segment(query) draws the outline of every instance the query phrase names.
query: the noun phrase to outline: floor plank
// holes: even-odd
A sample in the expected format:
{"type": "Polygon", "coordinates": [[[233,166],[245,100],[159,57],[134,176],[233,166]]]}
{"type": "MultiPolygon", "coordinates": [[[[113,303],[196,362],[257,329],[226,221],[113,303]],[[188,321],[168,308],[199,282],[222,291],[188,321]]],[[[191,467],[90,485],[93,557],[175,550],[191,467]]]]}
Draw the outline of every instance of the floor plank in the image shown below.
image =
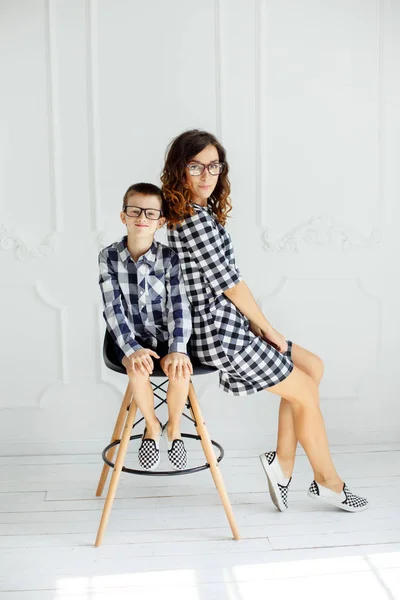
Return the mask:
{"type": "MultiPolygon", "coordinates": [[[[290,497],[290,510],[278,513],[269,499],[265,477],[258,461],[258,450],[232,451],[221,466],[243,540],[233,542],[221,502],[208,472],[185,477],[153,478],[123,475],[102,547],[95,549],[93,545],[105,498],[95,498],[94,491],[102,466],[96,454],[9,456],[0,458],[0,600],[122,600],[135,596],[143,600],[168,599],[181,600],[263,600],[267,597],[311,599],[310,590],[324,588],[324,600],[361,597],[365,600],[400,600],[400,444],[334,447],[335,465],[353,490],[366,495],[370,501],[370,510],[352,515],[329,507],[316,506],[307,498],[306,491],[312,477],[305,455],[299,452],[290,497]]],[[[129,461],[135,465],[135,455],[131,451],[129,461]]],[[[197,451],[191,459],[203,460],[197,451]]]]}

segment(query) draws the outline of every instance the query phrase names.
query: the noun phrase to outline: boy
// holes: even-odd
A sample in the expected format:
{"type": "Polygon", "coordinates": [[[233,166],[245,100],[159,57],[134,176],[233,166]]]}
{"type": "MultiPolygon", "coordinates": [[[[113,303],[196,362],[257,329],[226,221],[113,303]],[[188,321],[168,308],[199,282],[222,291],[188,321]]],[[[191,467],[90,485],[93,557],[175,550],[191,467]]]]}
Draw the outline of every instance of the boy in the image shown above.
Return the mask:
{"type": "Polygon", "coordinates": [[[174,469],[181,470],[187,466],[187,454],[180,433],[180,418],[187,398],[192,367],[187,351],[187,345],[191,332],[191,316],[179,265],[178,257],[171,249],[155,240],[154,233],[166,223],[162,211],[162,191],[156,186],[145,182],[130,186],[124,196],[120,219],[127,229],[127,236],[105,248],[99,254],[100,284],[104,306],[103,314],[109,331],[116,345],[116,351],[119,359],[126,369],[130,381],[132,393],[146,423],[138,455],[140,465],[147,470],[155,470],[160,462],[159,438],[162,434],[168,447],[168,457],[174,469]],[[167,398],[169,420],[163,428],[155,414],[153,390],[149,378],[153,370],[153,358],[160,359],[161,367],[169,379],[167,398]]]}

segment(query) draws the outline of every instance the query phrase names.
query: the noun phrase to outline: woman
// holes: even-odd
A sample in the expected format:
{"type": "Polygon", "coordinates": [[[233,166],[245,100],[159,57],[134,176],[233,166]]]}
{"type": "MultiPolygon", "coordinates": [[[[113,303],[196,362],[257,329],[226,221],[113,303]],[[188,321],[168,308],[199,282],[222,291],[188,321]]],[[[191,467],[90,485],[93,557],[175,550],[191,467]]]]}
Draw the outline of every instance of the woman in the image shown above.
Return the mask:
{"type": "Polygon", "coordinates": [[[260,459],[267,476],[271,497],[277,509],[284,511],[288,506],[288,491],[295,459],[297,440],[301,443],[313,468],[314,478],[308,491],[310,497],[351,512],[366,510],[368,501],[351,493],[337,473],[333,464],[319,402],[318,388],[323,372],[323,363],[317,356],[285,339],[266,319],[236,267],[231,239],[224,226],[231,208],[226,151],[214,136],[204,131],[190,130],[179,135],[168,147],[162,178],[169,246],[179,254],[187,294],[192,307],[192,322],[193,330],[190,346],[191,355],[203,363],[219,368],[220,385],[225,392],[237,395],[247,395],[263,390],[281,396],[277,449],[261,455],[260,459]]]}

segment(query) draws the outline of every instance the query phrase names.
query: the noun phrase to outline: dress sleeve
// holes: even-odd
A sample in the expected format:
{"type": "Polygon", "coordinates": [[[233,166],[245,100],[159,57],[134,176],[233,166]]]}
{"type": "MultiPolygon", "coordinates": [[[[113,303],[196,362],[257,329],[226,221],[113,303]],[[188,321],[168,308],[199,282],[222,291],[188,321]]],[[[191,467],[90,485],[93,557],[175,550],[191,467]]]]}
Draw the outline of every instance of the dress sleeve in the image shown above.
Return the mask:
{"type": "Polygon", "coordinates": [[[212,218],[204,213],[197,213],[191,217],[187,218],[183,225],[179,226],[178,230],[180,241],[184,247],[188,250],[198,263],[215,295],[219,295],[238,284],[242,279],[241,275],[234,263],[227,254],[225,241],[221,235],[212,218]]]}
{"type": "Polygon", "coordinates": [[[125,309],[122,302],[121,290],[118,281],[117,275],[105,250],[101,250],[98,258],[99,266],[99,283],[102,293],[104,309],[103,314],[109,332],[114,340],[127,357],[143,347],[135,340],[135,334],[134,329],[127,317],[125,309]]]}

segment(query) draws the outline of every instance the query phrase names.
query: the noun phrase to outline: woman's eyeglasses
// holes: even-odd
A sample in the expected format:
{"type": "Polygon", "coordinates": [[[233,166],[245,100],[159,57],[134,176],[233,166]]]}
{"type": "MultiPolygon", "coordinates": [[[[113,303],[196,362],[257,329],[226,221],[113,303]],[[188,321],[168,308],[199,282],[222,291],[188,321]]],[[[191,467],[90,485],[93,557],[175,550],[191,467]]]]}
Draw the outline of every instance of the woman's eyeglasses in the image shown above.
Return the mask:
{"type": "Polygon", "coordinates": [[[209,173],[214,176],[220,175],[224,167],[224,163],[220,162],[214,162],[206,165],[202,163],[198,162],[191,162],[187,164],[187,169],[190,175],[194,176],[198,176],[202,174],[207,167],[209,173]]]}
{"type": "Polygon", "coordinates": [[[143,208],[132,206],[125,206],[124,211],[128,217],[132,217],[137,218],[144,212],[146,218],[150,220],[158,220],[163,214],[161,210],[150,208],[143,208]]]}

